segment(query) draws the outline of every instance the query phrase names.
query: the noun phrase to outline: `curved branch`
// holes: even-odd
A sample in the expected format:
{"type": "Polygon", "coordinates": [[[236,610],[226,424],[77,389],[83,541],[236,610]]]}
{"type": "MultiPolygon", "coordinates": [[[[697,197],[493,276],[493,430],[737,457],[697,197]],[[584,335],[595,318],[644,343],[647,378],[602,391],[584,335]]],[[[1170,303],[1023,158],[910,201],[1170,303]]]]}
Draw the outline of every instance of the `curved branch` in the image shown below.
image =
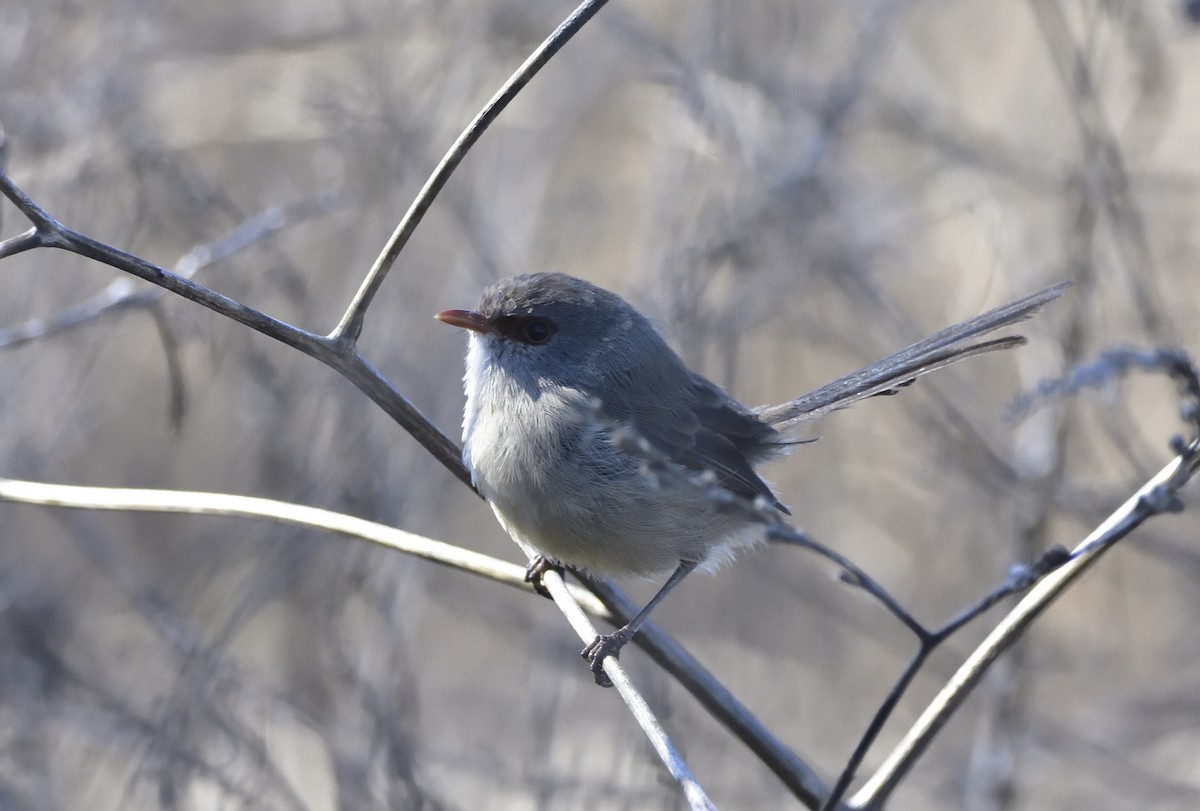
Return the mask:
{"type": "Polygon", "coordinates": [[[420,443],[438,461],[464,483],[471,487],[471,477],[463,464],[457,444],[443,433],[374,369],[353,347],[297,327],[233,300],[187,278],[68,228],[39,207],[5,175],[0,174],[0,192],[34,223],[33,234],[15,238],[34,243],[30,247],[54,247],[98,261],[142,279],[194,302],[319,360],[343,376],[366,394],[420,443]]]}
{"type": "Polygon", "coordinates": [[[361,332],[366,311],[395,261],[436,197],[464,157],[491,124],[540,69],[606,4],[607,0],[585,0],[523,63],[471,121],[452,145],[426,182],[401,220],[354,297],[341,321],[328,337],[335,343],[354,343],[361,332]]]}
{"type": "MultiPolygon", "coordinates": [[[[189,514],[268,520],[332,533],[366,541],[526,591],[533,591],[525,579],[525,567],[364,519],[328,510],[262,498],[208,492],[150,489],[79,486],[0,478],[0,500],[73,509],[189,514]]],[[[601,618],[609,618],[609,611],[601,601],[583,588],[571,588],[570,595],[590,613],[601,618]]]]}
{"type": "MultiPolygon", "coordinates": [[[[263,519],[326,531],[363,540],[528,591],[533,589],[526,581],[523,567],[395,528],[332,511],[261,498],[202,492],[61,485],[0,478],[0,500],[79,509],[178,513],[263,519]]],[[[679,783],[692,809],[710,811],[714,807],[678,751],[616,659],[611,657],[604,665],[618,691],[674,779],[679,783]]],[[[543,582],[570,623],[584,641],[591,641],[597,633],[584,611],[605,619],[613,618],[605,605],[586,589],[568,586],[556,572],[543,576],[543,582]]]]}
{"type": "MultiPolygon", "coordinates": [[[[283,206],[274,206],[249,217],[217,239],[195,246],[175,263],[173,271],[183,278],[191,279],[195,274],[277,233],[284,228],[328,212],[342,201],[342,196],[334,194],[324,194],[283,206]]],[[[164,289],[140,289],[126,277],[119,277],[93,296],[59,312],[52,317],[29,319],[13,326],[0,329],[0,349],[9,349],[90,323],[113,312],[149,306],[164,296],[164,289]]],[[[42,246],[37,227],[0,245],[0,258],[42,246]]]]}
{"type": "Polygon", "coordinates": [[[1109,549],[1150,517],[1175,508],[1174,494],[1200,466],[1200,440],[1193,443],[1145,484],[1086,538],[1073,552],[1070,560],[1041,580],[993,630],[952,677],[877,771],[849,803],[856,808],[880,808],[945,723],[971,692],[998,656],[1014,644],[1034,620],[1078,577],[1094,564],[1109,549]]]}
{"type": "MultiPolygon", "coordinates": [[[[615,656],[609,656],[602,661],[605,672],[673,778],[680,786],[691,808],[695,811],[715,811],[715,806],[710,802],[702,788],[634,685],[615,656]]],[[[590,642],[598,636],[598,632],[569,591],[560,573],[551,569],[544,574],[541,581],[582,641],[590,642]]]]}

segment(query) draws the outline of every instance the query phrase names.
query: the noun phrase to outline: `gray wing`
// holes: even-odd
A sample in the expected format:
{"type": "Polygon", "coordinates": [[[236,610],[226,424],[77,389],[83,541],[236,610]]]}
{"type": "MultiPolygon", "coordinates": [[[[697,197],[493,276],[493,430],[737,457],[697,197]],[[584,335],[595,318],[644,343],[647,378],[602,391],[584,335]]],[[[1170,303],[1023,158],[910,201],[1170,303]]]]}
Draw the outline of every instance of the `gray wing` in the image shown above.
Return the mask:
{"type": "Polygon", "coordinates": [[[659,378],[661,397],[654,397],[652,392],[635,408],[622,407],[622,403],[606,403],[605,411],[612,419],[630,426],[656,450],[672,461],[696,472],[712,471],[721,486],[735,494],[749,498],[761,497],[783,513],[789,513],[754,469],[754,464],[771,455],[781,442],[778,432],[705,378],[687,371],[680,363],[680,376],[673,390],[669,381],[659,378]]]}

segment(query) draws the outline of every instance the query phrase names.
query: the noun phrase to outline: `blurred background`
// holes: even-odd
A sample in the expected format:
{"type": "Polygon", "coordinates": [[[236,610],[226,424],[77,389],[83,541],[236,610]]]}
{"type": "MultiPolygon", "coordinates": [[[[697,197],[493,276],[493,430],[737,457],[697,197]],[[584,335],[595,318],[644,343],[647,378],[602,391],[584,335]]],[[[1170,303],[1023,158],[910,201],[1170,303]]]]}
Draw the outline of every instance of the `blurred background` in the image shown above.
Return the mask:
{"type": "MultiPolygon", "coordinates": [[[[812,443],[767,471],[800,526],[864,566],[926,624],[938,626],[1052,543],[1075,544],[1170,457],[1166,442],[1180,427],[1170,384],[1144,376],[1013,422],[1005,414],[1015,395],[1112,345],[1179,345],[1199,353],[1200,3],[1135,0],[664,2],[607,7],[529,86],[463,163],[401,257],[368,316],[363,353],[434,422],[458,438],[464,335],[431,319],[438,309],[473,306],[485,283],[523,271],[561,269],[619,291],[652,317],[689,363],[750,404],[781,402],[981,310],[1067,277],[1077,281],[1068,296],[1026,325],[1027,348],[973,361],[815,424],[812,443]]],[[[7,809],[629,809],[682,807],[682,801],[614,694],[594,687],[562,616],[542,599],[358,542],[244,519],[77,513],[0,502],[0,807],[7,809]]],[[[270,237],[200,272],[199,282],[312,331],[330,331],[409,202],[460,129],[572,6],[554,2],[8,0],[0,6],[0,113],[12,178],[63,222],[166,267],[270,207],[322,202],[270,237]]],[[[76,484],[228,491],[342,510],[514,561],[522,559],[485,506],[357,391],[316,362],[183,300],[165,298],[0,352],[0,475],[76,484]]],[[[1195,511],[1151,521],[1062,598],[951,721],[895,797],[898,809],[1195,808],[1200,802],[1200,576],[1195,511]]],[[[715,576],[690,579],[655,616],[788,744],[832,781],[914,647],[912,636],[822,562],[795,549],[761,548],[715,576]]],[[[637,649],[622,658],[721,808],[800,808],[779,782],[637,649]]],[[[0,329],[58,317],[123,277],[106,267],[58,252],[33,251],[0,267],[0,329]]],[[[940,649],[914,684],[862,771],[867,776],[1003,609],[996,609],[940,649]]],[[[6,203],[0,237],[29,227],[6,203]]],[[[622,583],[644,599],[657,583],[622,583]]]]}

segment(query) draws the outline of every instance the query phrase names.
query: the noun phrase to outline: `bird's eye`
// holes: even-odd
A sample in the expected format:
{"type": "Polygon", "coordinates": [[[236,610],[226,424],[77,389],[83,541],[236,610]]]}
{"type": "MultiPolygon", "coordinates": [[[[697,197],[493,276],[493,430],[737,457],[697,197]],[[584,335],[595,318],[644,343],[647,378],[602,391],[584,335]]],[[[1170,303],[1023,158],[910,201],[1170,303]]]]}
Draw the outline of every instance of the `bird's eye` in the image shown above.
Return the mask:
{"type": "Polygon", "coordinates": [[[522,339],[529,344],[544,344],[551,338],[554,332],[552,324],[546,320],[541,318],[529,318],[523,325],[520,332],[522,339]]]}
{"type": "Polygon", "coordinates": [[[494,326],[495,330],[511,340],[530,345],[539,345],[547,343],[557,331],[557,326],[553,321],[545,317],[522,315],[501,315],[491,319],[490,323],[494,326]]]}

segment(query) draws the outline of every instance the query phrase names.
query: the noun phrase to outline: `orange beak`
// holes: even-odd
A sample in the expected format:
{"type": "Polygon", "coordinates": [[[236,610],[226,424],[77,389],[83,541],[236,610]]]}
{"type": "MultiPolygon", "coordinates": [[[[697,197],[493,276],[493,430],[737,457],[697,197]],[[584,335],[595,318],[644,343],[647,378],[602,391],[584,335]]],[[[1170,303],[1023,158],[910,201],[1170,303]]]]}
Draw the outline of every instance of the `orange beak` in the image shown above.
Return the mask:
{"type": "Polygon", "coordinates": [[[434,317],[438,320],[453,326],[470,330],[481,333],[492,333],[496,332],[495,328],[484,316],[477,312],[464,310],[448,310],[437,313],[434,317]]]}

